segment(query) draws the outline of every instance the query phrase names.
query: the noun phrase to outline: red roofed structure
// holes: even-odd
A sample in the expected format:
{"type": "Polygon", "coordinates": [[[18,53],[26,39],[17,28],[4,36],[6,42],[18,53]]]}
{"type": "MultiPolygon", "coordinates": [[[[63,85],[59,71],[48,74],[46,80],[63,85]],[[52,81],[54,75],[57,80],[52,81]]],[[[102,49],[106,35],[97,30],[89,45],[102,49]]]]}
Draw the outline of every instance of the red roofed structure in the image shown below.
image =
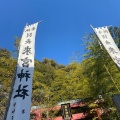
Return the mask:
{"type": "MultiPolygon", "coordinates": [[[[50,108],[49,107],[49,111],[57,111],[55,110],[60,111],[61,109],[61,104],[70,103],[71,112],[72,110],[76,110],[83,107],[81,106],[84,106],[84,103],[80,100],[82,99],[78,99],[78,101],[74,100],[60,103],[52,108],[50,108]]],[[[84,111],[86,112],[82,111],[78,113],[73,113],[72,116],[72,120],[83,120],[87,118],[93,118],[96,114],[98,118],[100,118],[99,120],[101,120],[100,116],[101,116],[99,110],[97,110],[96,113],[90,113],[90,111],[84,111]]],[[[35,117],[36,118],[30,120],[42,120],[43,116],[42,118],[42,114],[43,112],[48,110],[48,109],[45,109],[43,110],[39,108],[31,111],[31,115],[34,115],[35,117]]],[[[46,120],[63,120],[62,115],[59,115],[61,116],[57,116],[52,118],[46,118],[46,120]]]]}

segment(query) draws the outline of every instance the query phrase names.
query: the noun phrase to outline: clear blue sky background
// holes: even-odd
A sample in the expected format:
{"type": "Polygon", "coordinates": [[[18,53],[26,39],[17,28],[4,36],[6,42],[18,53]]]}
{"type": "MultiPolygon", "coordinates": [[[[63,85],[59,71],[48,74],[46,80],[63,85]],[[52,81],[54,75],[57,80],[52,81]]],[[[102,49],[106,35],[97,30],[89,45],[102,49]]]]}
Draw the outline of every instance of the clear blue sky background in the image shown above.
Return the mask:
{"type": "Polygon", "coordinates": [[[36,52],[35,59],[39,60],[40,61],[44,58],[54,59],[57,63],[62,64],[69,65],[70,61],[69,57],[73,55],[71,53],[79,51],[81,55],[81,59],[82,59],[82,55],[85,53],[85,49],[83,45],[83,37],[84,37],[86,33],[90,33],[93,32],[89,25],[91,24],[95,27],[100,27],[109,25],[116,26],[120,27],[120,0],[0,0],[0,47],[5,48],[11,51],[15,49],[13,43],[14,45],[14,36],[16,36],[21,37],[23,30],[23,29],[26,24],[27,23],[31,24],[41,20],[43,20],[43,21],[38,27],[36,37],[36,52]]]}

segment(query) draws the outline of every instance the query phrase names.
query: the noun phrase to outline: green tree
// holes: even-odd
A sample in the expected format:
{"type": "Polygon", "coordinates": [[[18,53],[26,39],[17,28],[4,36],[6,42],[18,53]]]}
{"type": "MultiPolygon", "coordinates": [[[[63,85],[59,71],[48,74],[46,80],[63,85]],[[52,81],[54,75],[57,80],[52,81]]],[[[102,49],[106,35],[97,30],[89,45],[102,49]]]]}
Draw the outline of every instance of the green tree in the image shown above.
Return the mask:
{"type": "Polygon", "coordinates": [[[11,56],[10,52],[6,49],[0,48],[0,58],[10,58],[11,56]]]}
{"type": "MultiPolygon", "coordinates": [[[[100,45],[101,44],[99,44],[97,36],[93,33],[87,36],[86,37],[85,43],[87,52],[85,55],[86,61],[85,59],[82,63],[84,68],[84,75],[88,77],[89,79],[90,86],[93,93],[93,96],[97,98],[98,95],[102,95],[106,101],[106,105],[105,103],[104,107],[109,108],[111,106],[113,106],[112,99],[112,95],[116,93],[120,93],[119,92],[120,87],[119,89],[120,82],[118,81],[119,77],[119,71],[110,57],[102,45],[102,50],[100,45]]],[[[110,28],[111,35],[112,35],[117,45],[119,46],[120,33],[119,31],[120,29],[115,27],[114,28],[110,28]]],[[[111,115],[107,116],[107,119],[110,119],[110,117],[112,114],[111,112],[111,115]]],[[[117,119],[114,117],[112,117],[112,120],[117,119]]]]}
{"type": "Polygon", "coordinates": [[[1,117],[3,116],[5,111],[6,105],[8,98],[11,87],[11,85],[14,74],[16,62],[11,56],[9,51],[5,49],[2,49],[1,47],[0,52],[0,87],[1,85],[0,90],[0,113],[1,117]]]}

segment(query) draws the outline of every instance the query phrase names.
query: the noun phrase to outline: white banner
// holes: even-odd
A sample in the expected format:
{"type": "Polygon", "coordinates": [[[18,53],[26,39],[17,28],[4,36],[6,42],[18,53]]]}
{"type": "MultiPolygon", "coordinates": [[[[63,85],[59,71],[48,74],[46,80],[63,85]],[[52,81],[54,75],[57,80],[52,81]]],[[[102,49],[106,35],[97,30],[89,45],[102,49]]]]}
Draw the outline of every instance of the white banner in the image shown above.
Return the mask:
{"type": "Polygon", "coordinates": [[[120,52],[111,35],[107,27],[101,27],[99,28],[93,28],[93,29],[101,42],[111,57],[112,59],[118,67],[120,70],[120,52]]]}
{"type": "Polygon", "coordinates": [[[35,39],[36,31],[38,23],[36,23],[31,25],[25,26],[21,40],[19,54],[18,60],[17,69],[16,77],[13,90],[12,96],[10,101],[10,105],[8,110],[6,120],[30,120],[30,113],[31,103],[32,85],[32,80],[34,69],[34,55],[35,51],[34,49],[35,39]]]}

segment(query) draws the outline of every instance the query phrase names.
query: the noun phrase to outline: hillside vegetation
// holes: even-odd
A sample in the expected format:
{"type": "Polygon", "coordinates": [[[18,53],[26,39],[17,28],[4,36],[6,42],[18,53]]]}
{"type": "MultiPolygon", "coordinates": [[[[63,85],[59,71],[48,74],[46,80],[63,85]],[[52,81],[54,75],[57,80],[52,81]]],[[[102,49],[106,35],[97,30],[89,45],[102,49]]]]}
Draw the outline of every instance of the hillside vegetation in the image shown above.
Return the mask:
{"type": "MultiPolygon", "coordinates": [[[[35,106],[51,107],[55,105],[59,102],[60,102],[81,98],[81,99],[88,98],[92,99],[92,101],[99,99],[99,95],[101,95],[103,99],[104,97],[105,103],[98,107],[103,107],[107,109],[112,107],[112,112],[103,116],[102,120],[119,120],[119,117],[117,112],[112,101],[112,98],[114,94],[119,94],[120,92],[120,72],[112,60],[109,56],[105,49],[101,50],[100,45],[99,47],[98,39],[95,34],[91,33],[91,34],[85,36],[85,40],[84,41],[86,48],[86,53],[84,56],[85,59],[81,62],[77,61],[77,59],[73,62],[72,62],[67,66],[58,64],[53,60],[46,58],[41,61],[35,60],[35,67],[34,71],[33,82],[32,105],[35,106]]],[[[15,70],[16,66],[17,60],[13,58],[8,50],[1,48],[0,49],[0,115],[1,113],[2,115],[5,110],[6,102],[8,98],[8,94],[10,91],[11,85],[15,70]]],[[[110,28],[110,31],[115,41],[119,48],[120,48],[120,28],[116,27],[112,28],[110,28]]]]}

